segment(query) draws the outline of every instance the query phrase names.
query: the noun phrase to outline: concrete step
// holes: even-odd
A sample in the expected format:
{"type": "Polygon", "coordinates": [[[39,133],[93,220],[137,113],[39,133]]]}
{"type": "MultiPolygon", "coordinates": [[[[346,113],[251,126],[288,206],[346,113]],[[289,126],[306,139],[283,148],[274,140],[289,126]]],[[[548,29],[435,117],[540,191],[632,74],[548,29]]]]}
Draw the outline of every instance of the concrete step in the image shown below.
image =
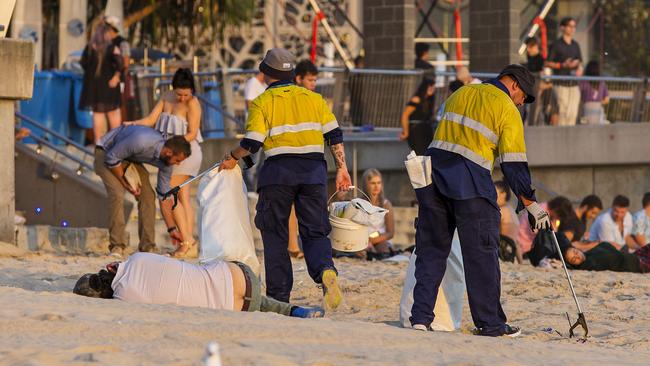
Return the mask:
{"type": "Polygon", "coordinates": [[[93,254],[100,255],[104,255],[108,253],[109,238],[107,229],[93,227],[85,228],[67,228],[45,225],[23,225],[17,226],[16,235],[16,244],[18,248],[29,251],[49,252],[59,254],[84,255],[93,254]]]}
{"type": "MultiPolygon", "coordinates": [[[[22,250],[71,255],[108,255],[109,237],[108,229],[95,227],[75,228],[44,225],[18,225],[16,229],[16,246],[22,250]]],[[[164,223],[156,222],[156,238],[158,250],[162,253],[173,251],[174,247],[168,237],[164,223]]],[[[127,230],[127,237],[130,242],[129,251],[136,251],[138,245],[137,222],[134,230],[127,230]]]]}

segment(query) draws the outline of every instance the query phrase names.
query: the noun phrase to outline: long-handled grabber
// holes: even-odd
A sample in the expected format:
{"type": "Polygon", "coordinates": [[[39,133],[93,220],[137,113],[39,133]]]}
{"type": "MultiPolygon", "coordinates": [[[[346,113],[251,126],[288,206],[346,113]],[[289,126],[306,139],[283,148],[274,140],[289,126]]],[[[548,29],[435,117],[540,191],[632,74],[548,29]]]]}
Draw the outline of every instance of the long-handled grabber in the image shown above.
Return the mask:
{"type": "Polygon", "coordinates": [[[571,338],[575,335],[573,330],[579,326],[583,327],[584,333],[584,338],[586,339],[588,335],[588,328],[586,320],[581,308],[569,273],[564,259],[564,256],[558,242],[557,237],[555,232],[551,230],[552,238],[560,257],[566,277],[568,281],[571,291],[577,307],[578,313],[578,317],[575,323],[571,323],[568,313],[566,314],[569,322],[570,327],[569,332],[569,337],[571,338]]]}
{"type": "MultiPolygon", "coordinates": [[[[196,176],[186,181],[179,185],[172,188],[168,191],[164,193],[157,192],[161,195],[163,200],[167,199],[169,196],[173,196],[174,202],[172,208],[173,209],[177,206],[178,200],[178,193],[180,189],[196,180],[201,178],[205,175],[216,169],[221,165],[222,161],[219,161],[207,169],[196,176]]],[[[255,165],[250,155],[245,157],[241,159],[245,162],[245,168],[243,169],[248,169],[255,165]]]]}

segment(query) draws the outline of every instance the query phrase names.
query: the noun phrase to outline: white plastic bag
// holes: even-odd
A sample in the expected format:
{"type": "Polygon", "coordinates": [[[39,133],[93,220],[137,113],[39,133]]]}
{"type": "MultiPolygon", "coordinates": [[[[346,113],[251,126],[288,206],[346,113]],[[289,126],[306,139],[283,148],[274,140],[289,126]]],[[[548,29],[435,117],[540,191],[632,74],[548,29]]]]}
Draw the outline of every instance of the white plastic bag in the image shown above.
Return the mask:
{"type": "Polygon", "coordinates": [[[380,226],[384,221],[384,217],[389,210],[375,206],[366,200],[360,198],[356,198],[351,201],[347,201],[335,202],[330,205],[330,215],[341,218],[347,219],[357,224],[365,226],[380,226]]]}
{"type": "Polygon", "coordinates": [[[432,175],[431,160],[429,156],[417,156],[413,150],[407,156],[407,158],[404,162],[410,181],[414,189],[426,187],[432,183],[432,175]]]}
{"type": "Polygon", "coordinates": [[[212,171],[201,179],[198,190],[197,197],[199,208],[200,251],[199,258],[201,264],[216,259],[227,261],[237,261],[248,265],[259,276],[260,265],[256,256],[248,206],[247,191],[243,179],[241,170],[238,166],[231,170],[212,171]]]}
{"type": "MultiPolygon", "coordinates": [[[[453,238],[451,251],[447,261],[447,267],[440,287],[438,293],[434,310],[435,316],[434,320],[431,326],[434,330],[445,331],[453,331],[460,328],[462,317],[462,311],[464,302],[465,284],[464,272],[461,249],[457,231],[455,231],[453,238]]],[[[413,290],[416,282],[415,277],[415,267],[416,253],[414,252],[410,259],[404,283],[402,295],[400,303],[400,322],[403,327],[410,328],[410,319],[413,302],[413,290]]]]}

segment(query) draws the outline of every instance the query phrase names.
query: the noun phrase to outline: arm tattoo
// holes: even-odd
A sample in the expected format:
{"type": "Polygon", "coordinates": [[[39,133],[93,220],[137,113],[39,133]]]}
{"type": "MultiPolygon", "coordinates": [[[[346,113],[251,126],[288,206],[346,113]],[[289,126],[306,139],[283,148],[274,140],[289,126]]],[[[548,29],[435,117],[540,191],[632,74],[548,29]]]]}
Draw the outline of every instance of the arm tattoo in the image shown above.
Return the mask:
{"type": "Polygon", "coordinates": [[[346,166],[345,157],[345,153],[343,143],[339,143],[339,144],[332,145],[330,146],[330,150],[335,161],[336,167],[339,168],[345,168],[346,166]]]}

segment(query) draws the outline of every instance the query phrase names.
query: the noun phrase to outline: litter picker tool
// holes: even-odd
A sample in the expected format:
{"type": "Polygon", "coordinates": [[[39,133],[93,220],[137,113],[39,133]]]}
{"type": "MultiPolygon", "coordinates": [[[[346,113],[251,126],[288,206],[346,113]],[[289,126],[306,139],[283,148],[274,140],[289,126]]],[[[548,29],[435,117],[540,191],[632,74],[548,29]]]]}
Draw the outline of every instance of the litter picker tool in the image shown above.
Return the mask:
{"type": "Polygon", "coordinates": [[[552,234],[552,238],[556,248],[558,251],[568,283],[578,310],[578,317],[575,323],[571,323],[568,313],[566,313],[568,322],[570,326],[569,333],[569,338],[574,337],[574,329],[581,325],[584,331],[584,338],[586,339],[588,335],[588,328],[586,320],[584,314],[581,309],[572,281],[565,262],[563,254],[558,242],[556,234],[554,231],[550,230],[552,234]]]}
{"type": "MultiPolygon", "coordinates": [[[[174,202],[172,208],[173,209],[177,206],[178,200],[178,194],[180,189],[194,181],[201,178],[205,175],[217,168],[221,165],[222,161],[218,161],[212,166],[207,169],[196,176],[190,179],[179,185],[172,188],[167,192],[164,193],[158,192],[158,194],[162,195],[164,201],[166,199],[170,196],[173,196],[174,202]]],[[[245,164],[245,169],[249,169],[255,164],[250,156],[247,156],[242,158],[245,164]]]]}

